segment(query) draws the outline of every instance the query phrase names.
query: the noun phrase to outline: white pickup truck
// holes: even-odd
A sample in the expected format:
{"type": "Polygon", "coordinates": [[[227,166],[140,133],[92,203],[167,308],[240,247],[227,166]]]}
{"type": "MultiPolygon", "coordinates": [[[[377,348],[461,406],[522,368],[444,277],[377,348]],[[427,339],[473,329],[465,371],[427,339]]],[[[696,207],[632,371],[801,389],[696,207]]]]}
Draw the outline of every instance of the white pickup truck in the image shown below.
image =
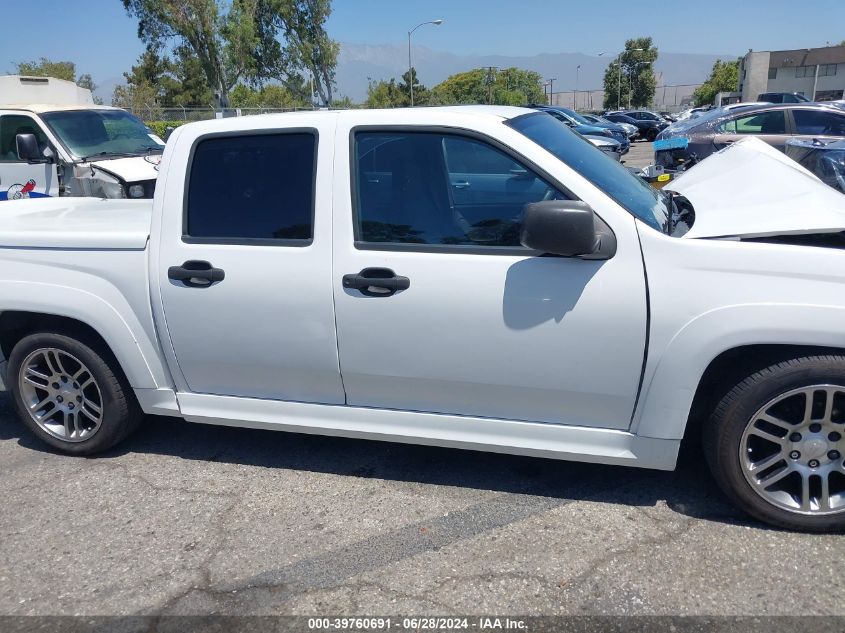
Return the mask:
{"type": "Polygon", "coordinates": [[[165,148],[154,200],[45,199],[24,201],[0,211],[0,338],[5,382],[21,419],[41,440],[70,454],[91,454],[126,438],[145,413],[182,417],[188,421],[446,446],[671,470],[688,428],[703,428],[705,449],[715,477],[728,495],[751,515],[779,526],[819,531],[845,528],[845,260],[840,233],[845,227],[845,197],[761,142],[741,142],[703,162],[673,183],[674,192],[657,192],[547,114],[518,108],[461,107],[402,110],[293,113],[189,124],[176,130],[165,148]]]}

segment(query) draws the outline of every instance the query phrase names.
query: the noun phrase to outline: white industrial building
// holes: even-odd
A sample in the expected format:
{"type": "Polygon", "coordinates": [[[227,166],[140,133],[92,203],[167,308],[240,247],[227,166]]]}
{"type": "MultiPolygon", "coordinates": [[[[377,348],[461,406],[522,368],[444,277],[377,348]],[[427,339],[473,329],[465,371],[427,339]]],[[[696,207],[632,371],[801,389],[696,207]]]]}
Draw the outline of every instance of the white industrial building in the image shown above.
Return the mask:
{"type": "Polygon", "coordinates": [[[774,51],[749,51],[740,61],[739,85],[738,89],[741,94],[741,101],[756,101],[759,94],[769,92],[798,92],[812,101],[826,101],[842,99],[845,92],[845,46],[829,46],[821,48],[774,51]]]}

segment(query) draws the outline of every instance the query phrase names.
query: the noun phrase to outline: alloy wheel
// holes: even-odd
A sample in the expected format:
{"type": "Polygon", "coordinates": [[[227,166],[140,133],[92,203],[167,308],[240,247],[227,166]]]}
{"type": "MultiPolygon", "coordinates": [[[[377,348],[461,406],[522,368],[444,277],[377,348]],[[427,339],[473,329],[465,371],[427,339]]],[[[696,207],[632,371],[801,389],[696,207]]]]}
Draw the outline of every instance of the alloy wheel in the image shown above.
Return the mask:
{"type": "Polygon", "coordinates": [[[774,398],[758,410],[749,421],[741,437],[739,458],[745,478],[755,492],[771,504],[791,512],[815,516],[845,513],[845,400],[845,386],[821,384],[788,391],[774,398]]]}
{"type": "Polygon", "coordinates": [[[39,427],[52,436],[67,442],[82,442],[93,436],[101,426],[103,418],[103,401],[101,391],[91,371],[76,357],[62,350],[54,348],[43,348],[31,352],[21,364],[18,380],[20,395],[28,414],[39,427]]]}

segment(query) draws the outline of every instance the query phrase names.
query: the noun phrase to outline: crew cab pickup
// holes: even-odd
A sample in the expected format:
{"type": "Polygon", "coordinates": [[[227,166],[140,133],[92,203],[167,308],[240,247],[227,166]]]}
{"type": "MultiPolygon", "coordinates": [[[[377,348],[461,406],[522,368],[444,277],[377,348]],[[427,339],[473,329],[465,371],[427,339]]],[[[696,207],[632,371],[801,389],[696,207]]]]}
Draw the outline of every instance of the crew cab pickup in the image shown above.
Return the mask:
{"type": "Polygon", "coordinates": [[[520,108],[470,107],[292,113],[194,123],[176,129],[165,148],[153,200],[37,199],[9,206],[0,213],[0,348],[6,361],[2,376],[21,419],[43,441],[70,454],[94,454],[125,438],[148,412],[196,422],[435,445],[672,470],[687,428],[702,429],[711,470],[728,495],[751,515],[778,525],[821,532],[845,527],[845,260],[840,235],[845,226],[845,198],[779,153],[752,139],[714,155],[672,182],[673,192],[655,191],[548,114],[520,108]]]}

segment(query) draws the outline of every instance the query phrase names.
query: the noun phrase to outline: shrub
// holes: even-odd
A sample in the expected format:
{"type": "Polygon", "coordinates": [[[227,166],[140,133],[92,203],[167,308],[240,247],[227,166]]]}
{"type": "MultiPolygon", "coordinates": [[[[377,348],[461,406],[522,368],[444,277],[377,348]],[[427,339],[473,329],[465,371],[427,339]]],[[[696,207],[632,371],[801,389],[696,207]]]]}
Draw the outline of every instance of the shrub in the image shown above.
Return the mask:
{"type": "Polygon", "coordinates": [[[186,121],[146,121],[145,124],[158,136],[163,139],[165,138],[167,128],[170,127],[175,128],[186,123],[186,121]]]}

